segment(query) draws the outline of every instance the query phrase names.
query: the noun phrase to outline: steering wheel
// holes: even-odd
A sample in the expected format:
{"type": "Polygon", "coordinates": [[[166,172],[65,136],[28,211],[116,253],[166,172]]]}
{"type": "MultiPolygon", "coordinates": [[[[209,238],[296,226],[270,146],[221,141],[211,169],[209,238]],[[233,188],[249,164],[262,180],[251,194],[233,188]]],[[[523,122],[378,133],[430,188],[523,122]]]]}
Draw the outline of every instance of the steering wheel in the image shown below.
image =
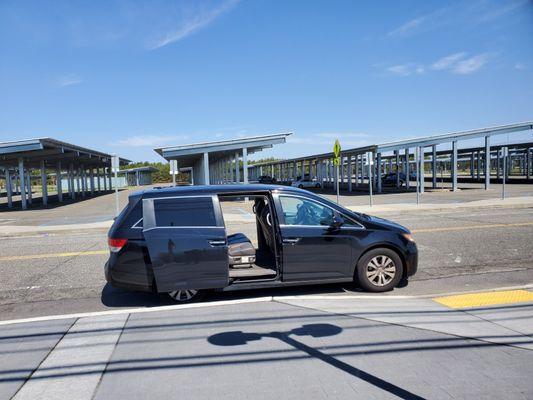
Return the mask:
{"type": "Polygon", "coordinates": [[[319,220],[318,215],[313,209],[304,202],[299,205],[295,220],[295,225],[314,225],[315,221],[319,220]]]}

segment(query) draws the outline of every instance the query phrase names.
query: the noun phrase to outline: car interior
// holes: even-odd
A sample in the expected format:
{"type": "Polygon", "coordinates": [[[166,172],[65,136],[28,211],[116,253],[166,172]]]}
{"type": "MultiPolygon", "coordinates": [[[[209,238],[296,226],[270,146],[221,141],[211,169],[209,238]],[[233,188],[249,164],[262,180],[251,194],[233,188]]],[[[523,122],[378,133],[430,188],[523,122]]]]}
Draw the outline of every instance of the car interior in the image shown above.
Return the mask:
{"type": "Polygon", "coordinates": [[[272,222],[271,204],[268,197],[264,195],[253,195],[249,196],[239,195],[219,196],[223,216],[225,223],[228,242],[229,276],[232,281],[240,280],[273,279],[277,276],[278,270],[276,263],[276,247],[272,222]]]}

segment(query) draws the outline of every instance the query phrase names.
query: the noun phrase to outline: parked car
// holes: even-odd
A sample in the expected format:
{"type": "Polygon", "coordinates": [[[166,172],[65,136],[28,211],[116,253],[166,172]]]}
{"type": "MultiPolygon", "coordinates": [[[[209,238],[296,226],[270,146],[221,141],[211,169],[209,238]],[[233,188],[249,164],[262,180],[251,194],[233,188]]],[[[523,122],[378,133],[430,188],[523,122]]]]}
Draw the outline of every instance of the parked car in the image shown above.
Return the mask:
{"type": "Polygon", "coordinates": [[[267,175],[263,175],[258,178],[258,183],[263,184],[274,184],[276,183],[276,179],[273,177],[267,175]]]}
{"type": "Polygon", "coordinates": [[[291,183],[291,186],[299,188],[320,188],[321,186],[320,181],[319,183],[317,179],[312,179],[309,175],[305,175],[302,179],[302,177],[297,177],[296,180],[291,183]]]}
{"type": "MultiPolygon", "coordinates": [[[[382,181],[383,185],[396,185],[397,181],[397,174],[396,172],[393,172],[382,175],[382,181]]],[[[404,185],[406,181],[406,174],[400,171],[399,176],[400,182],[400,186],[404,185]]],[[[412,182],[412,181],[416,182],[417,177],[416,172],[410,172],[409,177],[410,181],[412,182]]]]}
{"type": "Polygon", "coordinates": [[[223,291],[312,284],[356,281],[365,291],[380,292],[391,290],[403,279],[417,272],[417,247],[408,229],[390,221],[354,212],[314,193],[286,186],[256,185],[230,185],[171,187],[144,190],[130,195],[128,204],[117,217],[107,236],[111,255],[105,266],[106,281],[113,285],[128,289],[168,294],[179,303],[195,300],[207,289],[223,291]],[[243,233],[228,235],[221,204],[236,196],[252,202],[257,226],[257,249],[243,233]]]}

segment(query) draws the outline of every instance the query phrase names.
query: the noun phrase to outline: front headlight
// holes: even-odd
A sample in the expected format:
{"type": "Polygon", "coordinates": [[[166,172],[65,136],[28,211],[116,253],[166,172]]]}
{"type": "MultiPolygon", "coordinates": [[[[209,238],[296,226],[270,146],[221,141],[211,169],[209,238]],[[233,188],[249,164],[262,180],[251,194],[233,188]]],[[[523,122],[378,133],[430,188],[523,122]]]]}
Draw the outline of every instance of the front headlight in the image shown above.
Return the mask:
{"type": "Polygon", "coordinates": [[[412,234],[408,233],[402,233],[402,236],[407,240],[411,242],[414,242],[414,238],[413,238],[412,234]]]}

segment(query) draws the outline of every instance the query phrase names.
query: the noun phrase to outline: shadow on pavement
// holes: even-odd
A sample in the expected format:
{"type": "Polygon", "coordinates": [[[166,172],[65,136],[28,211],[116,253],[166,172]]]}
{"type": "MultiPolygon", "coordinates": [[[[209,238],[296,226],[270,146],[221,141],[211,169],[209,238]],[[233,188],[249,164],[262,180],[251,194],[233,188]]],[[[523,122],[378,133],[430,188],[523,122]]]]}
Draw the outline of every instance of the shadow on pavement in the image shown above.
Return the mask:
{"type": "MultiPolygon", "coordinates": [[[[331,284],[326,285],[320,285],[297,287],[245,290],[225,292],[211,292],[203,299],[209,301],[218,301],[238,299],[245,299],[257,297],[272,296],[320,295],[325,295],[329,294],[336,295],[344,293],[363,292],[353,285],[331,284]]],[[[108,307],[152,307],[166,305],[173,305],[178,304],[164,294],[160,294],[144,292],[138,292],[117,288],[107,283],[102,290],[101,295],[101,303],[108,307]]],[[[370,295],[372,293],[365,293],[370,295]]]]}
{"type": "Polygon", "coordinates": [[[259,340],[263,337],[268,337],[277,339],[289,345],[295,349],[303,352],[311,357],[322,361],[349,374],[403,399],[422,399],[422,397],[355,367],[323,352],[313,347],[307,345],[291,337],[292,336],[310,336],[314,338],[326,337],[336,335],[342,332],[342,328],[331,324],[321,323],[323,324],[310,324],[288,331],[283,332],[255,333],[245,333],[241,331],[235,331],[225,332],[213,335],[207,339],[209,343],[219,346],[233,346],[244,345],[251,341],[259,340]]]}

